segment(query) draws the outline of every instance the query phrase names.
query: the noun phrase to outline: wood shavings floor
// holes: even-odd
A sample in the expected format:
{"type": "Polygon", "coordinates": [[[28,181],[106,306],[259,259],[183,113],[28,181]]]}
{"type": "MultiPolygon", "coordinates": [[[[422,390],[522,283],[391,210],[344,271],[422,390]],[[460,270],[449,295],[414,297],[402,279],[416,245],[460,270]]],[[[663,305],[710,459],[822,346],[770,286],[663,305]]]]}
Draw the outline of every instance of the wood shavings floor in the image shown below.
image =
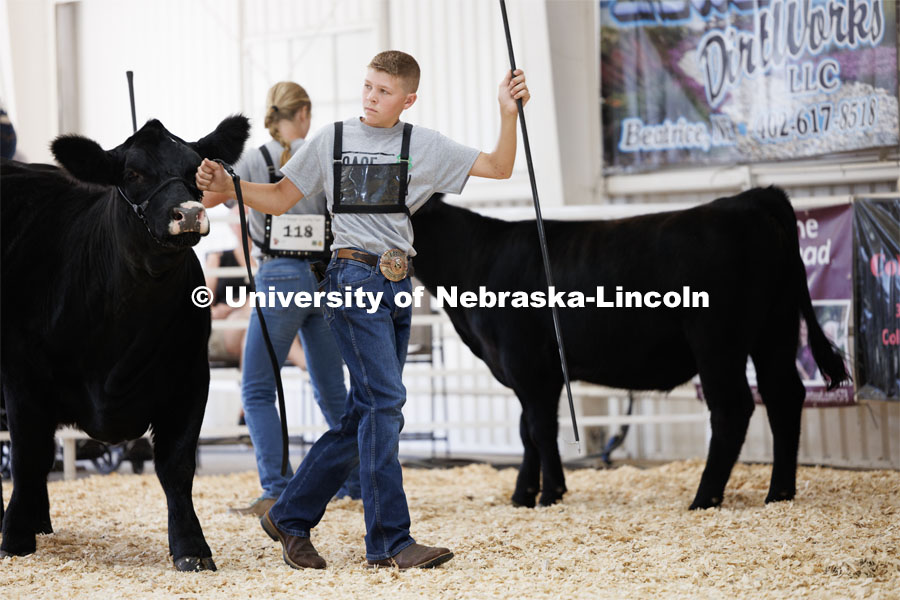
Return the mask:
{"type": "MultiPolygon", "coordinates": [[[[687,512],[704,463],[687,460],[645,470],[624,467],[608,471],[583,469],[567,472],[568,492],[561,505],[533,510],[514,508],[508,504],[517,471],[476,465],[444,470],[404,470],[415,538],[422,543],[450,546],[457,556],[439,569],[406,572],[364,569],[362,504],[347,500],[333,501],[312,539],[330,566],[324,571],[295,571],[282,563],[280,546],[270,541],[253,518],[230,515],[226,508],[254,498],[258,488],[256,473],[198,477],[194,485],[195,505],[219,570],[214,573],[177,573],[167,554],[166,508],[161,488],[154,476],[116,475],[50,483],[51,515],[56,533],[38,538],[36,555],[0,561],[0,589],[4,598],[164,598],[168,599],[217,598],[391,598],[565,598],[900,598],[900,473],[892,471],[848,471],[820,468],[800,468],[796,501],[764,506],[770,471],[768,465],[738,465],[732,475],[722,509],[687,512]]],[[[11,487],[7,481],[3,494],[8,502],[11,487]]]]}

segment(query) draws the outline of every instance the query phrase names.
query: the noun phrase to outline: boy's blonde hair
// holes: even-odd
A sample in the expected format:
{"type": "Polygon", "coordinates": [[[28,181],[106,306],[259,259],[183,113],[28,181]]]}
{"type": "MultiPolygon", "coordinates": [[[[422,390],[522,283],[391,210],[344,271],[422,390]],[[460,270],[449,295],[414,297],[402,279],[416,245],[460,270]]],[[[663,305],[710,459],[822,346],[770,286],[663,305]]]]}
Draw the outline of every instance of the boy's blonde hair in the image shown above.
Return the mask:
{"type": "Polygon", "coordinates": [[[383,72],[400,79],[404,87],[408,93],[416,93],[419,84],[420,74],[420,69],[416,60],[410,55],[401,51],[389,50],[377,54],[371,61],[367,67],[383,72]]]}
{"type": "Polygon", "coordinates": [[[284,149],[280,161],[280,166],[285,165],[291,156],[291,145],[281,138],[278,132],[278,122],[283,119],[292,120],[298,111],[307,106],[311,112],[311,101],[305,89],[297,83],[289,81],[283,81],[275,84],[268,91],[266,101],[267,106],[265,115],[264,124],[272,137],[282,145],[284,149]]]}

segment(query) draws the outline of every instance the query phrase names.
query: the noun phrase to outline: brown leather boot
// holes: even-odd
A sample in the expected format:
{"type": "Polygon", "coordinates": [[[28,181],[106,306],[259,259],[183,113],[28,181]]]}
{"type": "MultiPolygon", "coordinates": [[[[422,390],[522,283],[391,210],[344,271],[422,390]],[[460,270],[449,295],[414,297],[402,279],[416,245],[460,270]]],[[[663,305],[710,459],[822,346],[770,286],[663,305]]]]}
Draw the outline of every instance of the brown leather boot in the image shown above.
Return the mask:
{"type": "Polygon", "coordinates": [[[261,497],[253,501],[249,506],[243,507],[229,507],[229,513],[238,514],[246,516],[254,516],[259,517],[266,513],[274,504],[277,500],[273,498],[261,497]]]}
{"type": "Polygon", "coordinates": [[[285,534],[276,527],[269,516],[267,511],[260,519],[261,526],[270,538],[281,543],[283,548],[283,558],[286,564],[296,569],[308,568],[321,569],[326,568],[326,562],[318,553],[312,544],[309,538],[301,537],[285,534]]]}
{"type": "Polygon", "coordinates": [[[413,543],[392,557],[368,562],[368,567],[395,567],[402,570],[412,568],[433,568],[450,560],[454,555],[449,549],[440,547],[431,547],[419,544],[413,543]]]}

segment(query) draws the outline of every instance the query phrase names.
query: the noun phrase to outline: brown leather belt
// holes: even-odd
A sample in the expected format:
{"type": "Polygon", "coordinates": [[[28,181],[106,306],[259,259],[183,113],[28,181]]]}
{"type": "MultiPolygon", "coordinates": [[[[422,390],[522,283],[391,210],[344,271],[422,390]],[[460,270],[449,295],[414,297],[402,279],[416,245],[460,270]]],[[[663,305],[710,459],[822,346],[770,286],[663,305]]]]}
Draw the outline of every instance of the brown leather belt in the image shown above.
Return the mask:
{"type": "Polygon", "coordinates": [[[355,260],[371,266],[376,266],[379,262],[379,257],[371,254],[347,248],[339,249],[334,252],[334,257],[340,259],[346,259],[355,260]]]}
{"type": "Polygon", "coordinates": [[[401,251],[396,249],[389,250],[379,257],[369,253],[347,248],[333,251],[333,258],[354,260],[370,266],[379,266],[381,273],[391,281],[399,281],[407,277],[412,277],[413,273],[412,260],[401,251]]]}

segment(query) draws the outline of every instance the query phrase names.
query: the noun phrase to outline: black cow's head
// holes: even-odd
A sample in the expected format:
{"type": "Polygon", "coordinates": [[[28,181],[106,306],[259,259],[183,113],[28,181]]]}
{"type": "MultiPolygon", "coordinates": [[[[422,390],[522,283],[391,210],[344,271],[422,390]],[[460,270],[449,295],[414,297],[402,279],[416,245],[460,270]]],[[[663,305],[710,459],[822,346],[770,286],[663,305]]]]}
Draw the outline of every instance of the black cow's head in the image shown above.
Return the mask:
{"type": "Polygon", "coordinates": [[[74,177],[85,182],[117,186],[120,199],[140,207],[139,214],[154,238],[167,246],[194,246],[209,230],[209,222],[201,202],[202,194],[196,187],[194,180],[195,173],[203,157],[218,158],[230,163],[238,160],[249,133],[249,122],[246,117],[238,115],[224,119],[212,133],[193,143],[188,143],[173,135],[157,120],[151,120],[121,145],[111,150],[105,151],[94,141],[78,135],[64,135],[53,140],[52,150],[58,162],[74,177]]]}

